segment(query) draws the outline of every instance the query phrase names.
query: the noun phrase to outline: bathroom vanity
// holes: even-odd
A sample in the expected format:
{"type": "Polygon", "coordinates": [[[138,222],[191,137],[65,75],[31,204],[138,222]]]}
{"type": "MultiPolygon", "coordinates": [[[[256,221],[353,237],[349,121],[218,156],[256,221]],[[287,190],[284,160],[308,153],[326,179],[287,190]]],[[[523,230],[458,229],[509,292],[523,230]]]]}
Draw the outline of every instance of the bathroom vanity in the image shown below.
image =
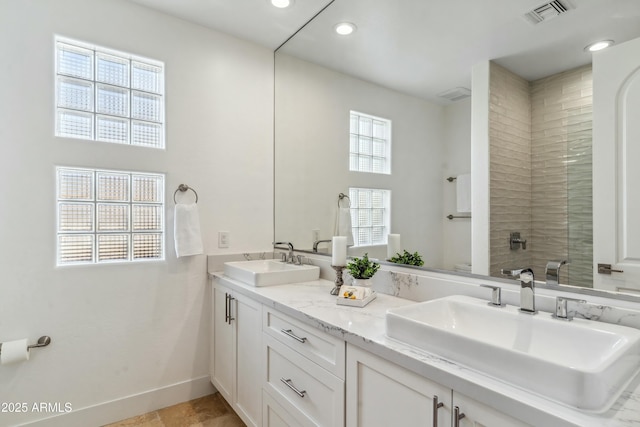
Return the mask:
{"type": "MultiPolygon", "coordinates": [[[[598,414],[582,411],[497,379],[487,374],[388,337],[385,331],[386,310],[416,304],[413,300],[380,293],[377,300],[363,308],[339,306],[329,292],[334,282],[321,279],[308,282],[265,287],[254,287],[228,277],[221,272],[210,272],[214,310],[211,367],[211,381],[248,425],[260,426],[301,425],[355,426],[418,425],[463,426],[480,424],[491,426],[626,426],[640,422],[640,392],[637,378],[629,385],[608,411],[598,414]]],[[[449,286],[453,294],[466,287],[476,294],[490,296],[475,283],[461,283],[449,286]]]]}

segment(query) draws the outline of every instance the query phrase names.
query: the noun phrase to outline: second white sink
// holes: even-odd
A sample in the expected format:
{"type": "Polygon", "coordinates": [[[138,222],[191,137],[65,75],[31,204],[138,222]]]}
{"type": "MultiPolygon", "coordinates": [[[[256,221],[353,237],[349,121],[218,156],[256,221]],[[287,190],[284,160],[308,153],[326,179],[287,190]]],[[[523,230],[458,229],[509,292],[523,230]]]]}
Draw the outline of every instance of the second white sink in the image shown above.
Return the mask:
{"type": "Polygon", "coordinates": [[[224,274],[231,278],[256,287],[277,285],[311,281],[319,279],[319,266],[307,265],[295,265],[273,260],[255,260],[253,261],[248,261],[228,262],[224,264],[224,274]]]}
{"type": "Polygon", "coordinates": [[[386,323],[388,336],[460,363],[504,381],[576,408],[596,412],[607,410],[637,373],[640,366],[640,331],[632,328],[580,319],[569,322],[551,318],[549,312],[532,315],[520,313],[517,307],[496,308],[488,306],[485,300],[458,295],[387,310],[386,323]]]}

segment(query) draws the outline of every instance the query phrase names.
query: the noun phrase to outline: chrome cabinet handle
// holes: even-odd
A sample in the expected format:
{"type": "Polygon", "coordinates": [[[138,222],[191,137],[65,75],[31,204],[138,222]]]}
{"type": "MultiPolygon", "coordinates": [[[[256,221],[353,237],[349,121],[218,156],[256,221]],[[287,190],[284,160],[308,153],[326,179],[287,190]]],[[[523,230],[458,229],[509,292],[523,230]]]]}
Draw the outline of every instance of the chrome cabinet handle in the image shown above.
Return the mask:
{"type": "Polygon", "coordinates": [[[290,379],[281,378],[280,380],[299,396],[299,397],[304,398],[306,393],[305,389],[301,391],[292,384],[292,380],[290,379]]]}
{"type": "Polygon", "coordinates": [[[433,399],[433,418],[432,425],[433,427],[437,427],[438,425],[438,409],[444,406],[444,402],[439,402],[438,396],[434,394],[433,399]]]}
{"type": "Polygon", "coordinates": [[[467,416],[465,414],[460,412],[460,408],[457,406],[455,406],[454,409],[454,427],[460,427],[460,425],[459,421],[467,416]]]}
{"type": "Polygon", "coordinates": [[[298,341],[298,342],[305,343],[307,339],[306,337],[299,337],[293,333],[291,329],[281,329],[281,332],[286,335],[298,341]]]}
{"type": "Polygon", "coordinates": [[[229,299],[230,295],[227,293],[225,293],[225,323],[229,324],[229,299]]]}
{"type": "Polygon", "coordinates": [[[232,301],[234,301],[236,299],[229,294],[228,304],[229,306],[229,311],[228,324],[230,325],[233,320],[236,318],[232,317],[232,301]]]}

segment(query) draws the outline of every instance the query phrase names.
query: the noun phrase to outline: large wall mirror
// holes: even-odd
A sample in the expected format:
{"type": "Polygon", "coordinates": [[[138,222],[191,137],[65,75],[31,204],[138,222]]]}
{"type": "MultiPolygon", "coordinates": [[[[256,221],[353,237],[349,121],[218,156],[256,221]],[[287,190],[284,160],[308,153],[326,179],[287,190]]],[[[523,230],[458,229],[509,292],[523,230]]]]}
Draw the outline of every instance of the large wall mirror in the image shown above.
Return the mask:
{"type": "Polygon", "coordinates": [[[347,253],[387,259],[387,235],[398,234],[401,244],[393,248],[421,254],[426,268],[467,272],[472,264],[473,214],[463,193],[478,189],[467,175],[480,166],[471,156],[472,118],[485,117],[490,140],[489,189],[483,193],[489,204],[488,263],[479,270],[500,278],[502,268],[533,265],[537,278],[544,280],[546,262],[564,260],[559,283],[593,289],[593,202],[592,143],[593,89],[592,54],[583,49],[592,41],[609,38],[618,44],[640,37],[640,7],[635,0],[569,0],[545,5],[540,1],[513,2],[508,0],[431,2],[405,0],[335,0],[275,52],[275,240],[291,241],[297,249],[328,252],[331,238],[344,226],[345,208],[349,214],[354,241],[347,253]],[[485,112],[475,111],[466,88],[472,90],[472,68],[483,61],[490,61],[490,94],[485,112]],[[344,37],[335,32],[338,23],[353,23],[355,32],[344,37]]]}

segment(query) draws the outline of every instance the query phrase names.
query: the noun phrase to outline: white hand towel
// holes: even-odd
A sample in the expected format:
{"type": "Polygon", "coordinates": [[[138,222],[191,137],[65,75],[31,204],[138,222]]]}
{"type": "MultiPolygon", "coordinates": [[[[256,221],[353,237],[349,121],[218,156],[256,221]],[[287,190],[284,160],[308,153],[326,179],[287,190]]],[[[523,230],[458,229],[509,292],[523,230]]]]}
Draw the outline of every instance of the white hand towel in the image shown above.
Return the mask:
{"type": "Polygon", "coordinates": [[[471,213],[471,174],[464,174],[457,176],[456,181],[457,210],[458,212],[463,213],[471,213]]]}
{"type": "Polygon", "coordinates": [[[345,236],[347,239],[347,246],[353,246],[354,244],[352,225],[351,218],[351,212],[349,208],[343,208],[341,207],[337,209],[335,227],[334,232],[334,236],[345,236]]]}
{"type": "Polygon", "coordinates": [[[203,253],[203,246],[201,236],[198,210],[196,202],[191,204],[176,204],[175,208],[174,227],[175,248],[177,257],[189,256],[203,253]]]}

